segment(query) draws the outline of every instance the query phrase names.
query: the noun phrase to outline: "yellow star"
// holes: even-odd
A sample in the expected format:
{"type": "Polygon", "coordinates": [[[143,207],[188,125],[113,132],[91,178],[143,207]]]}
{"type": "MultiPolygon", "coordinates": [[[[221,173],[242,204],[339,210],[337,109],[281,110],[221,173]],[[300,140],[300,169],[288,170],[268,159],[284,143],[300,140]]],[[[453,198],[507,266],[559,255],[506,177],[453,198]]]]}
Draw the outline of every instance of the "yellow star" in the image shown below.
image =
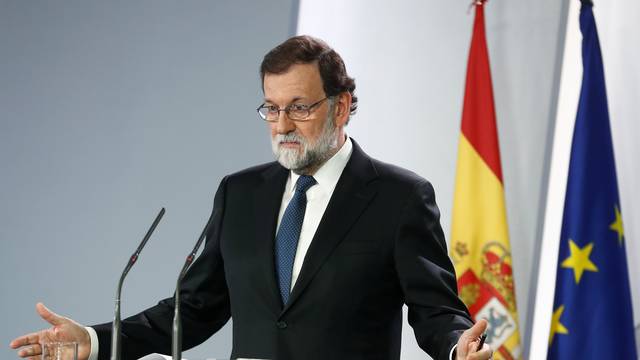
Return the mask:
{"type": "Polygon", "coordinates": [[[618,233],[618,236],[619,244],[622,245],[624,234],[623,224],[621,214],[617,205],[615,207],[615,220],[614,222],[610,224],[609,229],[618,233]]]}
{"type": "Polygon", "coordinates": [[[559,334],[569,334],[568,329],[560,322],[560,318],[564,310],[564,305],[562,305],[557,309],[555,310],[552,316],[552,320],[550,333],[549,340],[549,346],[552,342],[556,333],[559,334]]]}
{"type": "Polygon", "coordinates": [[[590,255],[593,249],[593,243],[589,243],[582,249],[575,244],[570,238],[569,241],[570,251],[571,255],[561,263],[561,267],[566,268],[572,268],[574,271],[574,276],[577,285],[579,283],[584,271],[589,271],[596,272],[599,270],[596,266],[589,258],[590,255]]]}

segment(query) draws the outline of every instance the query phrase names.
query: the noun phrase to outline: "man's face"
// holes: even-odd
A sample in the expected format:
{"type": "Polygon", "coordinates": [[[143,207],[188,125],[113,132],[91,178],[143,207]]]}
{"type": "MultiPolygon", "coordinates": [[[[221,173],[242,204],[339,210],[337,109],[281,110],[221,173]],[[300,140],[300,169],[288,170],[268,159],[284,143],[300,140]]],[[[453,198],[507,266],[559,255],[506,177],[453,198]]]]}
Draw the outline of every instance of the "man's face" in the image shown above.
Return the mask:
{"type": "MultiPolygon", "coordinates": [[[[293,121],[289,119],[285,112],[281,112],[277,121],[270,124],[273,151],[277,159],[284,167],[300,173],[308,173],[314,171],[336,152],[339,147],[339,136],[342,132],[334,125],[332,101],[326,100],[314,107],[306,121],[293,121]]],[[[294,64],[287,72],[280,74],[265,74],[263,84],[266,105],[274,105],[282,109],[291,104],[299,104],[310,105],[326,97],[317,64],[294,64]]]]}

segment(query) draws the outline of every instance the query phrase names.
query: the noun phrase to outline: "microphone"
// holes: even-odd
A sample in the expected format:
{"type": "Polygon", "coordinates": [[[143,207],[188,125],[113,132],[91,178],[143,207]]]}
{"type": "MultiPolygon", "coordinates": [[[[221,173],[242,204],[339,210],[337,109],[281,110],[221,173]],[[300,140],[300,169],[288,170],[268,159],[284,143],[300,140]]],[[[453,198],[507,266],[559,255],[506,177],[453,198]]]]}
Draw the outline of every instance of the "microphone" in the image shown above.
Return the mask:
{"type": "Polygon", "coordinates": [[[115,314],[112,326],[111,360],[120,360],[121,346],[121,328],[120,307],[121,291],[124,279],[138,258],[140,253],[163,216],[165,212],[164,206],[160,211],[149,229],[134,253],[130,258],[119,280],[116,292],[115,305],[115,314]]]}
{"type": "Polygon", "coordinates": [[[181,354],[182,352],[182,329],[180,315],[180,293],[179,289],[181,282],[195,258],[196,254],[212,224],[215,213],[215,210],[214,210],[196,243],[196,244],[192,251],[188,255],[177,280],[175,293],[174,312],[172,335],[172,360],[182,360],[181,354]]]}

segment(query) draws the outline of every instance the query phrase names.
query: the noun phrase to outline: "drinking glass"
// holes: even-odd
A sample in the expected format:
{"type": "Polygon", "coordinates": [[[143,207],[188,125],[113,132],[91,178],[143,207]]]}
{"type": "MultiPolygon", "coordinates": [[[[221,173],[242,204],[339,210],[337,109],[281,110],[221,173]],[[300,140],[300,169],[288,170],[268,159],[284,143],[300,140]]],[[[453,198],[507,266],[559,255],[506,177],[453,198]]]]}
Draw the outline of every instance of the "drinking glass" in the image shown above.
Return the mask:
{"type": "Polygon", "coordinates": [[[75,342],[51,342],[49,343],[42,343],[42,360],[77,360],[78,344],[75,342]]]}

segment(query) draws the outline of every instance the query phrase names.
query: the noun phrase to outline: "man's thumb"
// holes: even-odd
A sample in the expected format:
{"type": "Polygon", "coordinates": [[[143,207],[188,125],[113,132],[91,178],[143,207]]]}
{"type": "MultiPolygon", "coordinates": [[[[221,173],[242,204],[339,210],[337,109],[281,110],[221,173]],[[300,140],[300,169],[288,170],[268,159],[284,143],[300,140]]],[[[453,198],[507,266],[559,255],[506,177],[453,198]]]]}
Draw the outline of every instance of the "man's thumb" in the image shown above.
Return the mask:
{"type": "Polygon", "coordinates": [[[48,309],[43,303],[37,303],[36,306],[36,310],[41,317],[46,321],[52,325],[55,326],[63,324],[65,319],[57,314],[48,309]]]}
{"type": "Polygon", "coordinates": [[[487,330],[488,326],[488,321],[484,319],[481,319],[473,326],[472,331],[474,336],[478,337],[487,330]]]}

